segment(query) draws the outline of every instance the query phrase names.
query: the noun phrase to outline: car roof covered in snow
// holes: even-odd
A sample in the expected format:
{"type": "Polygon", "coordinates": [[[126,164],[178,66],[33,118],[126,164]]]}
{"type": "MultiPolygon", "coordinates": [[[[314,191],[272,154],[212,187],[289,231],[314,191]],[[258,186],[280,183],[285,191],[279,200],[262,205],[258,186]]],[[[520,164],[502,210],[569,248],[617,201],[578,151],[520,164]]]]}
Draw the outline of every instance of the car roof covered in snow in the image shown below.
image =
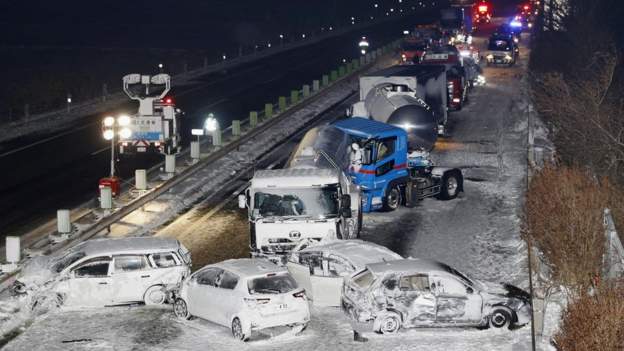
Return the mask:
{"type": "Polygon", "coordinates": [[[294,169],[286,169],[264,170],[260,170],[255,173],[251,182],[252,188],[269,188],[300,187],[320,186],[339,183],[340,174],[338,170],[332,169],[298,168],[294,169]]]}
{"type": "Polygon", "coordinates": [[[366,139],[377,137],[383,137],[399,135],[406,135],[407,133],[401,128],[388,124],[369,119],[358,117],[351,118],[345,119],[335,122],[333,125],[338,128],[349,134],[366,139]]]}
{"type": "Polygon", "coordinates": [[[371,263],[387,261],[393,261],[403,259],[400,255],[383,246],[361,240],[333,240],[311,245],[301,250],[300,253],[309,252],[322,252],[329,255],[332,254],[345,258],[356,268],[362,268],[371,263]]]}
{"type": "Polygon", "coordinates": [[[281,267],[272,262],[264,259],[248,258],[242,258],[240,259],[229,259],[210,266],[218,267],[236,274],[242,278],[274,273],[288,272],[285,267],[281,267]]]}
{"type": "Polygon", "coordinates": [[[70,251],[82,251],[88,256],[121,253],[127,253],[149,251],[157,252],[168,251],[174,251],[180,249],[180,244],[178,240],[170,238],[148,237],[129,237],[125,238],[108,238],[87,240],[71,248],[70,251]]]}
{"type": "Polygon", "coordinates": [[[446,265],[440,262],[432,260],[415,258],[417,259],[410,258],[408,259],[404,259],[377,263],[367,264],[366,267],[375,274],[383,274],[387,272],[409,272],[418,273],[441,272],[449,273],[446,265]]]}

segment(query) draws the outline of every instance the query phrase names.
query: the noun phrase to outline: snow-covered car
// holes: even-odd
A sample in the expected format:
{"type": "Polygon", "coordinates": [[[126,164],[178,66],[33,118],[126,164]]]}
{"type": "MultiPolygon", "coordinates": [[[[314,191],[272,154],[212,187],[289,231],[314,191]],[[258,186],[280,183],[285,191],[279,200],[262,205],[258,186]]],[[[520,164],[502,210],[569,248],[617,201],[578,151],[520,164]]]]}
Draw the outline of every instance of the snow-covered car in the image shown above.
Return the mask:
{"type": "Polygon", "coordinates": [[[143,302],[147,304],[163,304],[167,298],[167,290],[177,286],[190,272],[191,259],[189,251],[177,240],[168,238],[143,237],[113,238],[88,240],[78,244],[57,255],[33,257],[24,268],[12,287],[14,294],[32,294],[34,305],[46,301],[75,306],[105,306],[143,302]]]}
{"type": "Polygon", "coordinates": [[[365,269],[352,275],[345,283],[342,300],[342,309],[351,321],[355,331],[373,331],[381,333],[396,333],[400,328],[458,326],[489,327],[499,328],[524,325],[530,321],[530,294],[516,287],[508,284],[500,285],[486,284],[470,278],[447,265],[436,261],[420,259],[406,259],[367,265],[365,269]]]}
{"type": "Polygon", "coordinates": [[[401,256],[382,246],[360,240],[331,240],[312,243],[308,241],[308,245],[301,245],[291,255],[287,263],[287,268],[293,277],[301,287],[305,288],[306,294],[316,306],[340,306],[342,289],[344,278],[365,268],[365,264],[402,259],[401,256]]]}
{"type": "Polygon", "coordinates": [[[298,287],[296,282],[285,268],[263,259],[231,259],[219,263],[206,266],[194,273],[183,282],[174,304],[174,312],[177,317],[188,319],[196,316],[230,328],[234,337],[244,341],[248,340],[253,332],[275,327],[288,326],[296,335],[306,327],[310,317],[308,301],[304,289],[298,287]]]}

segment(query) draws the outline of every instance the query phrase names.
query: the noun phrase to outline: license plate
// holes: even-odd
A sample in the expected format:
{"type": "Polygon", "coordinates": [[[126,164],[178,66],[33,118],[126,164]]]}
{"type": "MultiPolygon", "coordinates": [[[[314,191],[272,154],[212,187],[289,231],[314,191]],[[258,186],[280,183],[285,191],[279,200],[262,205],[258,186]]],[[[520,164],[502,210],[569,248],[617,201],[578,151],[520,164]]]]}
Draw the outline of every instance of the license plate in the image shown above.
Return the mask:
{"type": "Polygon", "coordinates": [[[288,308],[287,304],[279,304],[278,307],[278,309],[283,310],[288,308]]]}
{"type": "Polygon", "coordinates": [[[495,60],[495,63],[502,63],[502,60],[495,60]]]}

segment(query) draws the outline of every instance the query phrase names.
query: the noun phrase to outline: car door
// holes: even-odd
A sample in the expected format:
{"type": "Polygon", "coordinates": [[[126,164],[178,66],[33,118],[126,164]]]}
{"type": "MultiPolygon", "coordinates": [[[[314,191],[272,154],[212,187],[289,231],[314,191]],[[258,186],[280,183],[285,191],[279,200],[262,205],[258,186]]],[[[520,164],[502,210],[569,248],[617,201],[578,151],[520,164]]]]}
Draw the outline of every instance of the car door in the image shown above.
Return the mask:
{"type": "Polygon", "coordinates": [[[115,255],[113,258],[112,281],[113,287],[113,303],[120,304],[141,301],[144,299],[144,294],[149,287],[153,285],[150,279],[152,275],[152,268],[149,264],[146,255],[115,255]]]}
{"type": "Polygon", "coordinates": [[[399,280],[399,293],[394,295],[394,302],[397,309],[403,313],[404,323],[407,326],[411,326],[430,325],[435,323],[436,307],[436,301],[435,297],[431,291],[429,283],[429,275],[424,273],[403,274],[399,280]]]}
{"type": "Polygon", "coordinates": [[[88,306],[104,306],[112,304],[113,290],[114,289],[110,272],[110,264],[113,259],[109,256],[102,256],[89,259],[78,264],[70,270],[69,281],[68,279],[69,290],[66,299],[69,305],[88,306]]]}
{"type": "Polygon", "coordinates": [[[318,306],[340,306],[341,302],[341,294],[344,281],[344,277],[348,275],[354,271],[353,266],[340,256],[332,255],[323,258],[321,269],[315,272],[311,277],[311,282],[313,294],[314,304],[318,306]]]}
{"type": "Polygon", "coordinates": [[[437,311],[436,312],[436,322],[440,324],[465,324],[478,323],[481,319],[482,297],[471,288],[468,287],[462,282],[450,275],[437,275],[432,277],[432,285],[436,298],[437,311]]]}
{"type": "Polygon", "coordinates": [[[146,280],[150,282],[150,286],[158,284],[177,284],[181,278],[181,275],[184,270],[183,263],[177,254],[173,252],[162,252],[158,253],[155,253],[148,255],[148,261],[151,267],[148,273],[142,275],[146,280]],[[148,274],[148,278],[144,276],[148,274]]]}
{"type": "Polygon", "coordinates": [[[375,162],[375,189],[384,188],[391,177],[385,176],[394,170],[395,164],[394,153],[396,149],[396,145],[397,137],[391,137],[389,138],[380,139],[376,144],[375,155],[376,164],[375,162]]]}
{"type": "Polygon", "coordinates": [[[189,299],[188,304],[190,313],[197,316],[216,323],[221,323],[217,314],[217,305],[222,302],[215,299],[216,285],[216,281],[223,271],[221,268],[213,267],[208,267],[200,271],[193,275],[189,284],[188,297],[189,299]]]}
{"type": "Polygon", "coordinates": [[[239,276],[231,272],[224,270],[222,274],[218,277],[217,284],[217,290],[215,296],[220,302],[216,307],[219,320],[221,320],[223,325],[229,325],[231,317],[239,312],[237,309],[239,308],[238,300],[241,298],[235,289],[239,281],[239,276]]]}

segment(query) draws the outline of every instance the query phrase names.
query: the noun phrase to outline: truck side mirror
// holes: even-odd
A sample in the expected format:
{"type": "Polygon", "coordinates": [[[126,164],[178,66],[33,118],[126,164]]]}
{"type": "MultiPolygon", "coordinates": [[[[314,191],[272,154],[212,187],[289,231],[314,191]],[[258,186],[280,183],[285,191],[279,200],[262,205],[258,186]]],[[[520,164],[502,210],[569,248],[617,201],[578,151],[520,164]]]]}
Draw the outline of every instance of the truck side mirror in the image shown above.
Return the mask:
{"type": "Polygon", "coordinates": [[[238,204],[239,208],[243,209],[246,208],[246,195],[244,194],[239,194],[238,197],[238,204]]]}

